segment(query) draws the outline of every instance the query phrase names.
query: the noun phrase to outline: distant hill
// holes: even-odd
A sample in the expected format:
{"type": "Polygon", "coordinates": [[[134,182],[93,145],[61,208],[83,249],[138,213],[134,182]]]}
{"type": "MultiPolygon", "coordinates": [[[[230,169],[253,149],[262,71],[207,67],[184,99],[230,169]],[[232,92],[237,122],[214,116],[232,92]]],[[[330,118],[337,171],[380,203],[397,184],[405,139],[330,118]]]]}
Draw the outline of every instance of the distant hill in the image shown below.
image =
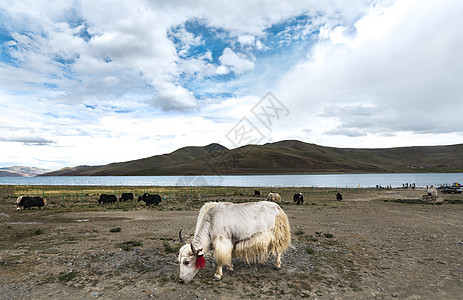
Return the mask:
{"type": "Polygon", "coordinates": [[[158,155],[142,159],[99,166],[82,166],[67,168],[45,174],[42,176],[132,176],[155,175],[215,175],[274,174],[313,174],[336,173],[400,173],[437,172],[463,172],[463,145],[406,147],[381,149],[367,149],[326,147],[294,140],[287,140],[263,145],[249,145],[231,150],[219,144],[212,144],[202,147],[187,147],[181,148],[169,154],[158,155]]]}
{"type": "Polygon", "coordinates": [[[0,177],[31,177],[43,174],[51,171],[52,170],[32,167],[16,166],[12,167],[6,167],[0,168],[0,177]]]}

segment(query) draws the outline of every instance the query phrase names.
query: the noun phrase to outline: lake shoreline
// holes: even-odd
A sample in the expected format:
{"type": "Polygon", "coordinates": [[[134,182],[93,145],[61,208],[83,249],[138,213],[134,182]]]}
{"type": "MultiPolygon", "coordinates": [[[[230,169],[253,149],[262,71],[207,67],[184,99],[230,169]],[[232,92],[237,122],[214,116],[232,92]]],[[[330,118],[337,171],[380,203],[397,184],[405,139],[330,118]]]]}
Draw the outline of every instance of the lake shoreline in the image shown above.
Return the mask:
{"type": "Polygon", "coordinates": [[[46,177],[0,177],[0,186],[10,185],[63,186],[141,186],[174,187],[241,187],[276,188],[295,187],[299,188],[310,187],[349,188],[364,188],[385,187],[399,188],[408,186],[423,187],[450,184],[463,181],[463,173],[390,173],[388,174],[342,174],[320,175],[252,175],[204,176],[68,176],[46,177]]]}

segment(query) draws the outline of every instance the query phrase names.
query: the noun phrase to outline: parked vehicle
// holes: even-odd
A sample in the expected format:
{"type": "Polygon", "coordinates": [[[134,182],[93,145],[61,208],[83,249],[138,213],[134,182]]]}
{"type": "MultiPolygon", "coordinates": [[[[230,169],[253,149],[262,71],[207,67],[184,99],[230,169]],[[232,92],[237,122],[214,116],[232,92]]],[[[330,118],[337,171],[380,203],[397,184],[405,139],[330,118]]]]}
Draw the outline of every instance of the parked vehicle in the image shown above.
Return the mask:
{"type": "Polygon", "coordinates": [[[460,194],[462,193],[462,189],[458,187],[444,187],[441,189],[441,193],[454,194],[460,194]]]}

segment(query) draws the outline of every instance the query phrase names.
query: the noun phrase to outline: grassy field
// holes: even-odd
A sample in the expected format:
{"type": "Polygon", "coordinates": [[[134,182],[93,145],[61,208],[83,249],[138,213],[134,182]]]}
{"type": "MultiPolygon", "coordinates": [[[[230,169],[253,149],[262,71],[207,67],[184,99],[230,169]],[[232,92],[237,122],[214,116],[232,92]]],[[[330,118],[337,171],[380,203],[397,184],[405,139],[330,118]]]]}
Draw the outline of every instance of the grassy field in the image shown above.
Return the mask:
{"type": "Polygon", "coordinates": [[[211,201],[229,201],[236,202],[249,201],[250,197],[254,200],[254,192],[256,189],[261,190],[262,195],[256,198],[256,201],[265,198],[268,192],[276,192],[280,194],[282,198],[282,203],[293,203],[293,194],[302,192],[306,203],[316,200],[319,202],[332,202],[335,198],[335,194],[339,191],[344,195],[349,197],[363,194],[371,189],[360,188],[350,189],[343,188],[339,189],[331,188],[263,188],[211,187],[155,187],[149,186],[145,187],[121,186],[114,187],[100,186],[7,186],[3,187],[4,198],[11,198],[12,204],[16,198],[23,195],[36,196],[40,196],[47,200],[47,209],[71,209],[77,211],[81,210],[134,209],[144,206],[145,202],[137,202],[138,196],[144,193],[159,194],[162,198],[164,203],[168,203],[170,205],[161,205],[159,209],[166,209],[170,210],[181,209],[196,209],[206,202],[211,201]],[[117,202],[114,204],[98,205],[98,199],[101,194],[114,194],[118,199],[122,193],[134,193],[134,201],[117,202]]]}

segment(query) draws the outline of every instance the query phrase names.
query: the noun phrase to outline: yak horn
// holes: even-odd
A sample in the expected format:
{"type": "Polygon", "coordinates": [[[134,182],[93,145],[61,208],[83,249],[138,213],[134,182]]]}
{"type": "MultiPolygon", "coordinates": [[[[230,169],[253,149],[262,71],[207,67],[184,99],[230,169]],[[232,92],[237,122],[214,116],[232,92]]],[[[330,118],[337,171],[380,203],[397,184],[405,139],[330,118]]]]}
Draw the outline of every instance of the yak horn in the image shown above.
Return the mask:
{"type": "Polygon", "coordinates": [[[196,255],[197,254],[195,249],[192,243],[193,242],[190,243],[191,249],[194,255],[196,255]]]}
{"type": "Polygon", "coordinates": [[[179,232],[179,238],[182,244],[186,244],[186,243],[183,238],[181,232],[182,232],[182,228],[179,232]]]}

